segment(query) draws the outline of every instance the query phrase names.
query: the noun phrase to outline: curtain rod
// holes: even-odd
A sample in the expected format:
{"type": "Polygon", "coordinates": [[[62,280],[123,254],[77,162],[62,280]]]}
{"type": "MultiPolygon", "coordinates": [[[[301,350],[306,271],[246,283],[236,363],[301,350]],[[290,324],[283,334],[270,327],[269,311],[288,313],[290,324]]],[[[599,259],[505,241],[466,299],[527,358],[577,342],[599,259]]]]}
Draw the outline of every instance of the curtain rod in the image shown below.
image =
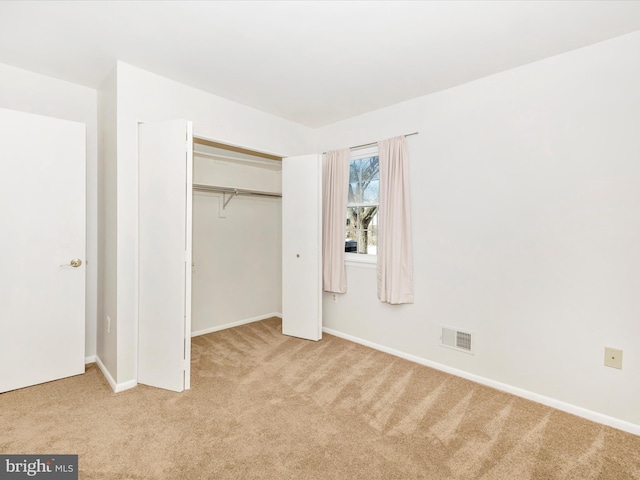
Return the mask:
{"type": "MultiPolygon", "coordinates": [[[[370,143],[349,147],[350,151],[351,150],[372,146],[377,144],[379,142],[370,142],[370,143]]],[[[404,135],[404,137],[405,137],[416,135],[420,133],[417,131],[415,132],[409,133],[404,135]]],[[[324,155],[328,152],[323,152],[324,155]]]]}

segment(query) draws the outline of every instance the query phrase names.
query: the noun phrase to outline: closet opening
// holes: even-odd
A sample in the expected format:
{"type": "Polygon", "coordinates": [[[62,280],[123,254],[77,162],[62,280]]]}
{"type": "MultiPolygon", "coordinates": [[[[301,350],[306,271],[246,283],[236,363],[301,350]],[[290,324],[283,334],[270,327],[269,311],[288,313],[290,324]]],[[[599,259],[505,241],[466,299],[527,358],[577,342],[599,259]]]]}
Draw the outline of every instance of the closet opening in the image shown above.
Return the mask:
{"type": "Polygon", "coordinates": [[[197,336],[272,317],[282,317],[282,157],[193,137],[193,186],[191,336],[197,336]]]}
{"type": "Polygon", "coordinates": [[[138,252],[137,383],[179,392],[190,388],[191,337],[275,317],[283,318],[282,330],[284,334],[312,340],[321,339],[321,188],[320,155],[312,155],[284,158],[198,139],[193,142],[192,123],[185,119],[138,124],[138,252]]]}

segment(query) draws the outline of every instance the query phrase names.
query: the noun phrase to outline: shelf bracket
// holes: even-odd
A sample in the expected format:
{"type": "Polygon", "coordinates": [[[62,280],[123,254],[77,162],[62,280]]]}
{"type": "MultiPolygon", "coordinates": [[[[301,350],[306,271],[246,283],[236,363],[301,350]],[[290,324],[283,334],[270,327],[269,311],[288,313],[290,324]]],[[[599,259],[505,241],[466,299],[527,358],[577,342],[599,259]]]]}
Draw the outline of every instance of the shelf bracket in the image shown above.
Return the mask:
{"type": "Polygon", "coordinates": [[[235,191],[229,193],[229,197],[227,199],[227,193],[225,192],[223,192],[223,209],[226,209],[226,207],[230,201],[234,196],[238,194],[238,192],[237,190],[233,190],[235,191]]]}

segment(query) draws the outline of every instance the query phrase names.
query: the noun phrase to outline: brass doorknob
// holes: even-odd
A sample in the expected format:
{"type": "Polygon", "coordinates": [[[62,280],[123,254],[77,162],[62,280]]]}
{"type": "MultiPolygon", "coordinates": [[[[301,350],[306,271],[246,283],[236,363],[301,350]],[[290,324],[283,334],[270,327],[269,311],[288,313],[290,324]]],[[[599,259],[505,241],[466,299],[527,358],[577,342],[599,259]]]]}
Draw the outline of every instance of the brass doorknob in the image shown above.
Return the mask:
{"type": "Polygon", "coordinates": [[[70,266],[76,268],[82,265],[82,260],[80,259],[72,259],[69,264],[61,265],[59,266],[62,267],[66,267],[70,266]]]}

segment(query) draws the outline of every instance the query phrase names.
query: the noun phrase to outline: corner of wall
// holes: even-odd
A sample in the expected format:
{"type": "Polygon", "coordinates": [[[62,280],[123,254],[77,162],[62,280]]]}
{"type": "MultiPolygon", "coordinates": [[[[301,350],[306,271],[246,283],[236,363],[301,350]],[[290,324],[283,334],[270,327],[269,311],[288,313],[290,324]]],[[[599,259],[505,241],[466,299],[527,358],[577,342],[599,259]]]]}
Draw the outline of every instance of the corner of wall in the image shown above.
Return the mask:
{"type": "Polygon", "coordinates": [[[117,214],[116,196],[117,192],[117,166],[116,162],[117,136],[117,85],[116,81],[117,67],[116,65],[103,81],[98,90],[98,242],[98,277],[96,351],[98,364],[107,378],[114,378],[110,375],[117,373],[117,358],[116,273],[117,250],[115,241],[117,228],[116,222],[117,214]]]}

